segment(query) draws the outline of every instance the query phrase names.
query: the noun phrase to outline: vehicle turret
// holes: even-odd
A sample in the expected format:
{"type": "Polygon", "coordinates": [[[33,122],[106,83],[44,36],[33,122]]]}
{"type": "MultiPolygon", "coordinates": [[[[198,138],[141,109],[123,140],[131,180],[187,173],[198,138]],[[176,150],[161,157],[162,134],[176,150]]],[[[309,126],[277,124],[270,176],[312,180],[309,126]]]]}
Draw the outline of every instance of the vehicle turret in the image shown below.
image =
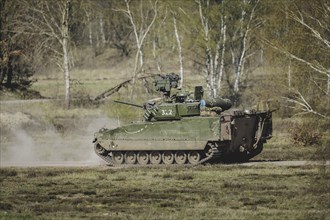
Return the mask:
{"type": "Polygon", "coordinates": [[[171,73],[172,74],[160,75],[156,76],[154,83],[155,90],[162,93],[162,98],[157,102],[154,100],[150,100],[142,105],[135,104],[127,102],[119,101],[114,101],[117,103],[146,109],[145,110],[144,117],[146,121],[154,121],[179,120],[184,117],[188,117],[197,116],[208,114],[219,114],[224,111],[230,108],[232,104],[229,99],[224,99],[219,97],[211,99],[203,99],[203,86],[195,86],[195,93],[189,92],[178,88],[180,78],[177,74],[171,73]]]}

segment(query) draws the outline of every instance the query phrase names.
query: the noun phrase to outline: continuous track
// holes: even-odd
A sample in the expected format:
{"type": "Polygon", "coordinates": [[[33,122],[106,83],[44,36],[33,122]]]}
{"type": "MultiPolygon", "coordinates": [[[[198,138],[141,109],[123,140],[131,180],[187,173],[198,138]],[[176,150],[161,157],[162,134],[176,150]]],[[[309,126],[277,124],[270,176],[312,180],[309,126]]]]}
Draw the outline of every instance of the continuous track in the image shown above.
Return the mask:
{"type": "Polygon", "coordinates": [[[152,163],[150,160],[151,151],[140,151],[140,152],[147,153],[148,157],[147,161],[140,162],[138,159],[131,160],[127,160],[127,155],[135,155],[136,158],[139,153],[134,151],[130,151],[122,152],[123,160],[119,163],[115,161],[113,156],[115,152],[109,152],[102,148],[99,148],[97,144],[94,145],[94,149],[96,154],[106,162],[107,164],[115,167],[140,166],[170,165],[171,166],[175,165],[194,166],[199,164],[203,164],[203,163],[216,161],[221,155],[221,153],[216,145],[217,144],[209,143],[207,148],[205,148],[209,150],[201,151],[161,151],[162,159],[159,163],[152,163]],[[164,160],[165,153],[168,153],[175,157],[176,157],[176,152],[183,152],[183,157],[187,157],[186,159],[178,161],[174,158],[171,160],[164,160]]]}

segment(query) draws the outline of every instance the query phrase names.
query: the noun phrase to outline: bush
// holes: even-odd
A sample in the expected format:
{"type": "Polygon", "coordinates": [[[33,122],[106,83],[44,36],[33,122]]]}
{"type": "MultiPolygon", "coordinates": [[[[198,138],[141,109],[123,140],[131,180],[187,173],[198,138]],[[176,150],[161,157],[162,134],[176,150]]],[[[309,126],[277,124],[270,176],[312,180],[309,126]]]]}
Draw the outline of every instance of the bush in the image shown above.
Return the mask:
{"type": "Polygon", "coordinates": [[[311,145],[320,144],[322,140],[322,136],[320,132],[318,130],[318,124],[314,122],[303,122],[305,123],[293,124],[289,130],[291,136],[295,144],[298,144],[303,146],[307,146],[311,145]]]}

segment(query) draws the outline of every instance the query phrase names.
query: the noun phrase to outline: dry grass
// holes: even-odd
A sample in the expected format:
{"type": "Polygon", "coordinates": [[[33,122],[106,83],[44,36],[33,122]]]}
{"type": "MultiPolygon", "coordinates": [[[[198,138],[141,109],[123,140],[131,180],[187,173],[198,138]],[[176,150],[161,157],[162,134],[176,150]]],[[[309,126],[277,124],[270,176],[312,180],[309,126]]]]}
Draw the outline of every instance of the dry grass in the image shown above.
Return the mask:
{"type": "Polygon", "coordinates": [[[79,218],[97,219],[101,218],[114,219],[311,219],[324,219],[329,218],[329,168],[318,166],[292,167],[275,167],[270,165],[254,167],[218,165],[214,166],[201,166],[193,168],[130,168],[113,170],[106,167],[94,168],[6,168],[0,170],[1,197],[0,208],[0,219],[22,219],[79,218]]]}

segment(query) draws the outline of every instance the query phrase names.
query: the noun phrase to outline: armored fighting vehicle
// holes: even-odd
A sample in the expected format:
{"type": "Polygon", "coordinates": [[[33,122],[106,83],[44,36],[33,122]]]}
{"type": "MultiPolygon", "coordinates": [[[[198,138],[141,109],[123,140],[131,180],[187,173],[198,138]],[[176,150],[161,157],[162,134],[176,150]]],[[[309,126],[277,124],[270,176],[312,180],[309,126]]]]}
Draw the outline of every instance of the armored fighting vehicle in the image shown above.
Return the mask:
{"type": "Polygon", "coordinates": [[[94,136],[94,148],[97,155],[111,165],[132,164],[192,164],[226,162],[240,162],[248,160],[261,152],[266,141],[272,137],[272,112],[268,110],[260,110],[256,109],[246,110],[231,109],[231,100],[221,98],[211,99],[204,99],[203,88],[197,85],[193,94],[177,89],[180,78],[175,74],[157,75],[154,82],[155,89],[163,94],[162,98],[151,100],[142,105],[133,104],[120,101],[115,102],[145,109],[144,121],[133,123],[113,129],[101,128],[94,136]]]}

